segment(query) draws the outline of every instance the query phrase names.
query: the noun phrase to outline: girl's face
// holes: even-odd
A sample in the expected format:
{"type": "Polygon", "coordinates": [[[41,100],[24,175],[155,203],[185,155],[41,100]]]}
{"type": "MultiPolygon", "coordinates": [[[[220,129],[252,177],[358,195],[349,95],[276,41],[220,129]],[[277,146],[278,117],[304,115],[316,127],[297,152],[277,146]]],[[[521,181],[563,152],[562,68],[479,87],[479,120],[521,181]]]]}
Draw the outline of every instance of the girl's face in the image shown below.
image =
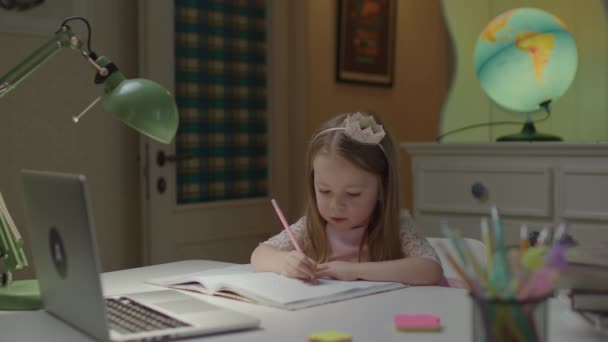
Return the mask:
{"type": "Polygon", "coordinates": [[[323,154],[318,154],[313,161],[314,185],[317,202],[317,208],[321,215],[327,222],[328,228],[339,230],[347,230],[368,225],[378,199],[380,180],[378,176],[356,167],[350,162],[339,156],[330,156],[323,154]]]}

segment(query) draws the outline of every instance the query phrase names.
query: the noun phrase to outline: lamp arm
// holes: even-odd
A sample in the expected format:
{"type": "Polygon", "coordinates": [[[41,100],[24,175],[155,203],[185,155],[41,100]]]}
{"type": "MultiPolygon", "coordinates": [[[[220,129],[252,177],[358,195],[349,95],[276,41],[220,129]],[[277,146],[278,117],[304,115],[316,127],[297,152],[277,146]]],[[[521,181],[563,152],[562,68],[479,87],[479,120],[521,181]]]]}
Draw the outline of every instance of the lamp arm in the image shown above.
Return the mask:
{"type": "Polygon", "coordinates": [[[70,47],[80,49],[81,43],[79,39],[72,33],[68,26],[63,26],[53,37],[33,52],[20,63],[0,78],[0,98],[7,94],[43,64],[61,50],[66,47],[70,47]]]}

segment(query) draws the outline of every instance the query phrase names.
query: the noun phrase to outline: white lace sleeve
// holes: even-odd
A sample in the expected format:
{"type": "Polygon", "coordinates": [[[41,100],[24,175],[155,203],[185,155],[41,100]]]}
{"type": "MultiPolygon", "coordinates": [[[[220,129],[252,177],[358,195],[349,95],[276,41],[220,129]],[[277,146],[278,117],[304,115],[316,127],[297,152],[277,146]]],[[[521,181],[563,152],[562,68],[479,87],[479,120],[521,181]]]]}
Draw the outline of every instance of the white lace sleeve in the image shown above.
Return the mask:
{"type": "Polygon", "coordinates": [[[402,245],[402,249],[406,257],[421,257],[430,259],[440,264],[440,261],[438,255],[428,241],[417,233],[415,229],[413,220],[408,211],[402,210],[400,220],[401,227],[400,236],[402,245]]]}
{"type": "MultiPolygon", "coordinates": [[[[270,245],[280,250],[285,251],[290,251],[295,249],[287,232],[283,229],[280,233],[261,243],[270,245]]],[[[290,229],[294,237],[304,249],[304,242],[306,239],[307,230],[306,232],[306,220],[304,216],[295,223],[290,226],[290,229]]]]}

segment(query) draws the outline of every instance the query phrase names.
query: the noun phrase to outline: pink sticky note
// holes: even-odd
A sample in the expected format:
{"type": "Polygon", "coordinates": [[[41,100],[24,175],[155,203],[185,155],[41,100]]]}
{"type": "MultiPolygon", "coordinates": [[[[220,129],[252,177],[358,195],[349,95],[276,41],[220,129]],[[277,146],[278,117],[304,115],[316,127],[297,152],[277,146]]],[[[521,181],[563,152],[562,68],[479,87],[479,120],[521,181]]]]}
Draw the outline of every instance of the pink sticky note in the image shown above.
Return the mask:
{"type": "Polygon", "coordinates": [[[439,317],[433,315],[425,314],[417,314],[411,315],[403,314],[399,314],[394,316],[394,323],[396,328],[403,331],[437,331],[441,330],[441,321],[439,317]]]}

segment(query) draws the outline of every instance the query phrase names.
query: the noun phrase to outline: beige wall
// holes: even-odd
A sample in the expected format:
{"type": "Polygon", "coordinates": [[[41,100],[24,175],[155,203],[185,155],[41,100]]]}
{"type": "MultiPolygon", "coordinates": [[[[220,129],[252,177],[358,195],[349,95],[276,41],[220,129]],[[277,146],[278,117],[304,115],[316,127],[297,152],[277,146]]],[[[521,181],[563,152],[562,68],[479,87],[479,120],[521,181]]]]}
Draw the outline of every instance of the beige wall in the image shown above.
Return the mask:
{"type": "MultiPolygon", "coordinates": [[[[89,180],[102,267],[105,271],[138,266],[140,261],[140,230],[137,147],[139,136],[97,106],[81,119],[78,125],[70,120],[101,94],[101,87],[93,84],[94,71],[75,51],[65,50],[56,55],[9,94],[0,99],[0,189],[20,230],[26,237],[22,190],[18,171],[24,167],[86,174],[89,180]]],[[[93,27],[92,49],[113,59],[127,77],[135,76],[137,56],[136,51],[137,26],[135,1],[86,1],[86,13],[80,14],[89,18],[93,27]]],[[[9,33],[0,26],[0,43],[2,47],[0,71],[1,76],[50,37],[53,31],[41,35],[9,33]]],[[[57,28],[65,17],[73,15],[68,7],[55,11],[57,28]]],[[[78,36],[86,38],[84,25],[75,21],[71,27],[78,36]]],[[[15,275],[19,278],[27,278],[33,274],[33,267],[15,275]]],[[[46,6],[58,2],[45,2],[46,6]]]]}
{"type": "MultiPolygon", "coordinates": [[[[327,119],[339,113],[360,110],[369,110],[381,115],[397,142],[406,141],[431,141],[438,135],[440,110],[448,87],[451,61],[448,35],[441,13],[441,7],[438,0],[423,1],[413,0],[397,0],[396,41],[394,86],[389,88],[335,82],[335,66],[337,14],[337,1],[317,0],[309,0],[302,10],[306,10],[307,22],[307,34],[301,34],[300,38],[305,39],[306,47],[306,62],[307,76],[305,100],[300,102],[307,104],[306,115],[307,140],[317,126],[327,119]]],[[[405,203],[406,207],[411,207],[411,201],[409,160],[405,153],[401,153],[402,178],[405,203]]]]}

